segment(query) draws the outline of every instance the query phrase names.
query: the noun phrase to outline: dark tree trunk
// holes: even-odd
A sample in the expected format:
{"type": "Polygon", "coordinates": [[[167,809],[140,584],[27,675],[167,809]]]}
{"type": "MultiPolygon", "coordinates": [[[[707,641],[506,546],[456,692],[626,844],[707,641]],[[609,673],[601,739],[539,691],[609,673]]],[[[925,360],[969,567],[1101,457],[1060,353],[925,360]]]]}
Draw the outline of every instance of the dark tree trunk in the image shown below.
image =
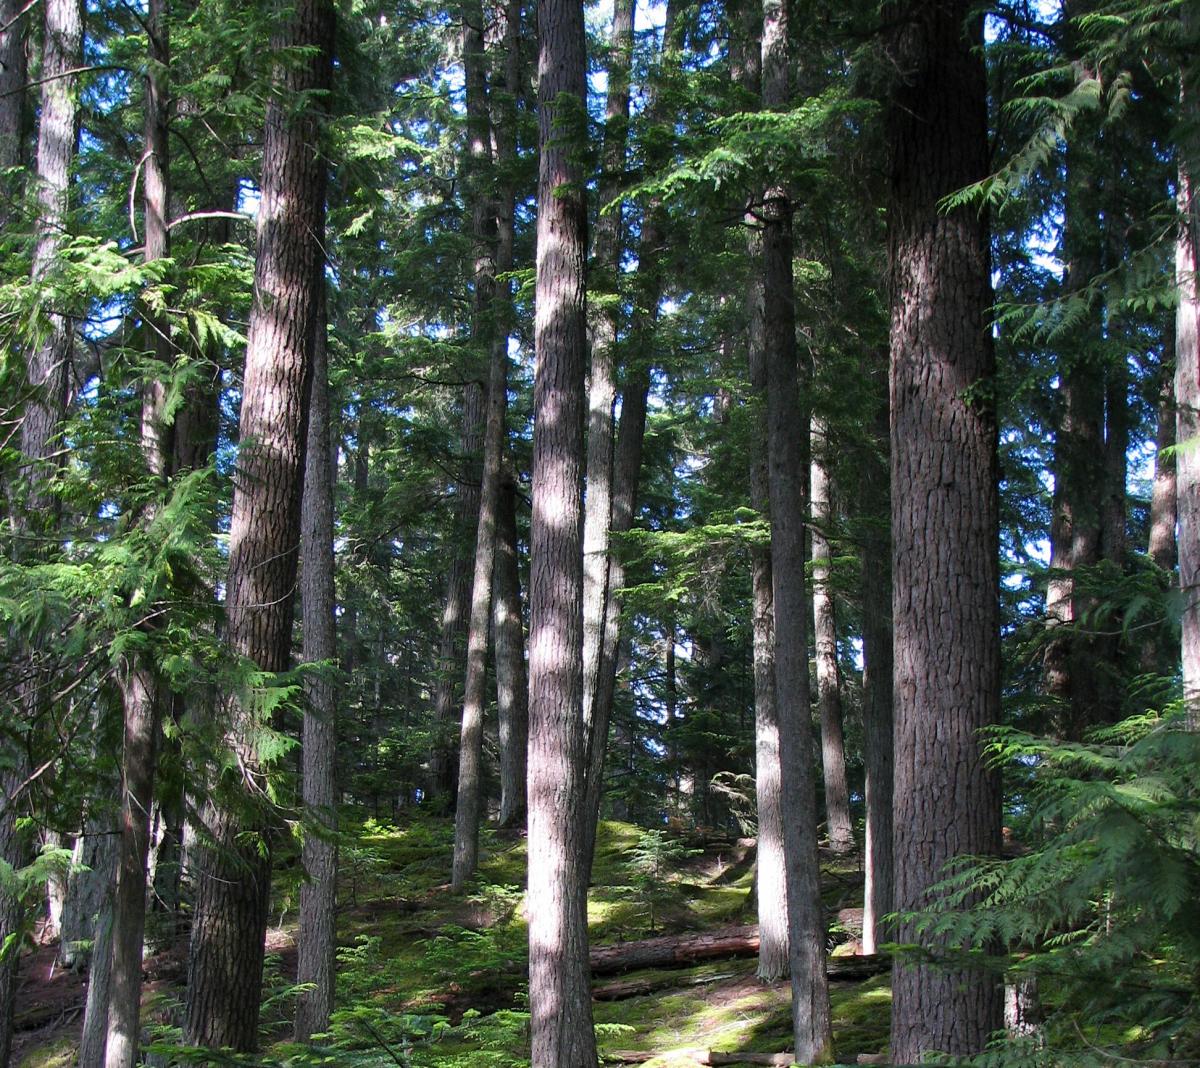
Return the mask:
{"type": "MultiPolygon", "coordinates": [[[[528,694],[516,524],[516,487],[514,478],[507,474],[502,481],[497,511],[496,558],[493,567],[493,621],[501,783],[500,826],[507,827],[523,822],[526,808],[526,774],[528,731],[528,694]]],[[[510,270],[513,263],[515,194],[510,168],[516,157],[517,115],[516,101],[520,88],[520,0],[507,0],[501,42],[505,57],[505,91],[493,94],[494,121],[497,158],[501,169],[497,205],[497,261],[499,270],[510,270]]],[[[504,282],[497,309],[506,353],[511,316],[511,283],[504,282]]]]}
{"type": "MultiPolygon", "coordinates": [[[[169,697],[149,651],[127,656],[121,685],[124,719],[119,854],[112,916],[110,982],[104,1068],[132,1068],[138,1061],[142,968],[150,826],[163,706],[169,697]]],[[[168,207],[170,200],[168,133],[169,26],[166,0],[149,0],[146,23],[148,38],[144,167],[144,260],[148,263],[169,257],[168,207]]],[[[147,379],[143,385],[141,438],[144,461],[160,492],[164,492],[174,456],[171,417],[167,410],[168,384],[166,380],[172,356],[169,323],[146,307],[142,308],[147,347],[153,354],[157,377],[147,379]]],[[[142,522],[151,523],[157,504],[152,502],[142,522]]],[[[142,628],[151,632],[155,625],[147,621],[142,628]]]]}
{"type": "Polygon", "coordinates": [[[886,938],[881,928],[882,919],[893,911],[893,682],[891,552],[888,515],[890,511],[887,460],[888,413],[885,399],[879,408],[880,438],[885,457],[882,463],[874,454],[863,458],[860,494],[862,522],[861,548],[864,754],[866,786],[866,828],[864,848],[865,885],[864,890],[863,953],[874,953],[886,938]]]}
{"type": "Polygon", "coordinates": [[[539,61],[538,80],[539,156],[535,341],[537,366],[535,377],[529,650],[530,742],[528,776],[528,905],[530,954],[531,1057],[534,1068],[587,1068],[597,1063],[591,1011],[587,948],[586,894],[588,865],[583,850],[586,761],[582,711],[582,502],[587,220],[584,189],[577,162],[579,139],[586,137],[584,8],[580,0],[540,0],[538,12],[539,61]]]}
{"type": "MultiPolygon", "coordinates": [[[[82,65],[82,6],[79,0],[45,0],[42,64],[41,115],[38,132],[36,174],[38,212],[31,275],[34,285],[46,285],[52,279],[67,223],[71,166],[77,146],[76,78],[66,73],[82,65]]],[[[67,365],[71,356],[72,327],[63,314],[49,314],[42,343],[26,354],[26,383],[29,393],[21,423],[21,467],[9,490],[14,535],[13,550],[17,558],[37,555],[41,537],[56,527],[60,511],[57,497],[46,491],[55,461],[56,438],[66,403],[67,365]]],[[[0,859],[19,869],[30,860],[27,838],[16,828],[20,790],[29,771],[22,748],[15,746],[3,774],[4,804],[0,814],[0,859]]],[[[6,1062],[11,1041],[19,953],[13,952],[0,963],[0,1063],[6,1062]]],[[[25,662],[28,677],[16,696],[24,723],[36,722],[40,694],[36,650],[31,649],[25,662]]],[[[1,42],[14,66],[2,74],[10,88],[24,84],[24,42],[19,21],[11,26],[1,42]]],[[[21,921],[21,901],[0,891],[0,932],[7,937],[21,921]]],[[[9,141],[3,151],[17,153],[13,163],[20,163],[21,92],[12,93],[16,111],[6,111],[0,137],[15,123],[18,134],[16,145],[9,141]]],[[[5,6],[9,22],[15,13],[5,6]]]]}
{"type": "Polygon", "coordinates": [[[331,445],[331,413],[327,345],[327,302],[323,261],[317,283],[317,312],[314,325],[301,525],[301,593],[303,629],[303,661],[328,665],[319,672],[306,677],[302,746],[302,800],[311,828],[304,837],[302,858],[305,880],[300,887],[297,983],[312,985],[298,996],[295,1026],[295,1041],[308,1042],[313,1034],[327,1031],[334,1000],[336,893],[338,853],[334,836],[337,830],[336,755],[337,687],[331,672],[336,656],[334,557],[334,488],[336,457],[331,445]]]}
{"type": "MultiPolygon", "coordinates": [[[[24,3],[20,0],[0,0],[0,172],[20,167],[25,161],[24,141],[25,131],[25,98],[24,87],[27,79],[26,60],[26,20],[21,13],[24,3]]],[[[11,207],[19,202],[21,189],[20,181],[5,178],[0,186],[0,233],[8,227],[11,207]]]]}
{"type": "MultiPolygon", "coordinates": [[[[312,101],[295,111],[295,100],[329,87],[334,11],[328,0],[301,0],[273,46],[277,54],[307,47],[304,62],[281,63],[275,76],[279,91],[268,104],[263,156],[254,301],[249,326],[231,528],[227,597],[227,639],[232,652],[267,672],[285,671],[289,663],[303,477],[307,398],[321,265],[326,163],[317,150],[320,138],[319,105],[312,101]]],[[[239,773],[213,786],[203,814],[208,842],[198,848],[197,889],[188,968],[185,1042],[252,1052],[256,1047],[274,827],[263,798],[246,795],[262,788],[262,768],[254,746],[253,711],[234,698],[227,702],[226,738],[238,759],[239,773]]]]}
{"type": "Polygon", "coordinates": [[[835,605],[831,581],[831,554],[829,536],[833,520],[833,509],[830,497],[830,482],[825,459],[827,444],[825,428],[818,418],[811,421],[812,457],[810,471],[812,529],[811,544],[813,592],[814,639],[827,831],[830,848],[840,854],[854,849],[853,829],[850,813],[842,717],[840,668],[838,664],[835,605]]]}
{"type": "MultiPolygon", "coordinates": [[[[808,600],[805,591],[805,503],[802,431],[805,421],[800,417],[793,280],[792,204],[783,185],[769,184],[763,196],[763,344],[766,370],[767,444],[773,586],[776,699],[780,746],[794,1048],[797,1062],[823,1063],[832,1058],[831,1014],[825,965],[825,925],[821,901],[813,746],[810,717],[807,633],[808,600]]],[[[764,0],[762,39],[762,103],[767,110],[785,109],[790,101],[786,0],[764,0]]]]}
{"type": "MultiPolygon", "coordinates": [[[[889,111],[890,189],[892,485],[895,688],[895,819],[896,907],[902,913],[929,905],[929,888],[944,876],[944,866],[958,856],[996,854],[999,846],[1000,800],[998,775],[983,760],[979,730],[999,719],[999,669],[997,435],[992,395],[994,362],[988,317],[991,299],[987,220],[974,205],[944,212],[940,201],[988,172],[986,85],[982,60],[983,20],[962,0],[893,8],[897,27],[889,48],[898,80],[889,111]]],[[[980,1051],[1002,1022],[1001,986],[993,973],[903,961],[894,968],[891,1060],[898,1064],[917,1064],[932,1050],[965,1056],[980,1051]]],[[[922,940],[911,923],[900,924],[898,942],[922,940]]]]}

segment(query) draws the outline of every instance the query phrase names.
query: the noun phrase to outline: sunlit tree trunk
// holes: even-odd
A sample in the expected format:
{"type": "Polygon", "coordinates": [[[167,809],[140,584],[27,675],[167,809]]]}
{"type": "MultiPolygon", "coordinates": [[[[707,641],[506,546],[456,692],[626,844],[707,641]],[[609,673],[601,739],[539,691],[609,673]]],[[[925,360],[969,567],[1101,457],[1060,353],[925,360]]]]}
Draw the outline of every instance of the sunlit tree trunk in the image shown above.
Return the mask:
{"type": "MultiPolygon", "coordinates": [[[[334,12],[328,0],[301,0],[272,45],[277,54],[304,48],[304,60],[280,63],[275,76],[277,90],[268,103],[263,155],[254,302],[249,325],[231,527],[227,595],[227,640],[233,653],[269,673],[287,670],[291,650],[292,606],[300,528],[307,400],[324,228],[325,160],[318,155],[320,128],[317,95],[329,86],[334,12]]],[[[263,789],[263,769],[253,741],[256,728],[253,711],[233,697],[225,709],[226,742],[237,757],[238,773],[214,784],[203,812],[207,842],[198,849],[196,900],[189,957],[184,1036],[188,1044],[251,1051],[256,1047],[274,828],[265,798],[246,795],[263,789]]]]}
{"type": "Polygon", "coordinates": [[[528,887],[531,1055],[533,1068],[587,1068],[597,1063],[591,1011],[586,918],[587,861],[583,853],[586,758],[582,712],[582,488],[586,344],[586,200],[577,160],[580,139],[586,137],[585,41],[581,0],[540,0],[538,11],[539,68],[538,73],[539,159],[535,339],[537,365],[534,390],[533,503],[531,550],[529,670],[528,887]]]}
{"type": "Polygon", "coordinates": [[[827,441],[824,424],[814,416],[811,422],[810,504],[812,517],[811,542],[813,585],[812,596],[814,624],[814,637],[827,833],[830,848],[836,852],[848,852],[855,847],[850,813],[842,716],[840,671],[838,661],[835,606],[832,586],[830,536],[833,513],[825,454],[827,441]]]}
{"type": "MultiPolygon", "coordinates": [[[[989,173],[986,86],[982,60],[983,20],[964,0],[943,0],[930,4],[905,3],[888,9],[894,26],[888,48],[896,79],[887,123],[891,181],[888,214],[892,302],[890,335],[895,696],[895,818],[896,908],[903,914],[930,905],[930,888],[945,876],[944,866],[958,856],[998,853],[1001,791],[997,773],[984,762],[979,730],[998,720],[1000,690],[997,447],[993,394],[994,358],[988,317],[992,299],[987,218],[975,205],[944,211],[942,199],[989,173]]],[[[1002,1023],[1001,988],[995,973],[899,959],[893,972],[892,1062],[915,1065],[934,1051],[966,1055],[979,1052],[1002,1023]]],[[[923,940],[911,922],[901,922],[896,939],[904,944],[923,940]]]]}
{"type": "Polygon", "coordinates": [[[885,455],[883,462],[870,454],[860,463],[862,623],[863,660],[862,693],[866,806],[864,853],[864,896],[863,953],[875,953],[887,938],[881,920],[893,911],[893,684],[891,555],[888,516],[890,510],[887,460],[888,415],[885,398],[879,406],[880,437],[885,455]]]}

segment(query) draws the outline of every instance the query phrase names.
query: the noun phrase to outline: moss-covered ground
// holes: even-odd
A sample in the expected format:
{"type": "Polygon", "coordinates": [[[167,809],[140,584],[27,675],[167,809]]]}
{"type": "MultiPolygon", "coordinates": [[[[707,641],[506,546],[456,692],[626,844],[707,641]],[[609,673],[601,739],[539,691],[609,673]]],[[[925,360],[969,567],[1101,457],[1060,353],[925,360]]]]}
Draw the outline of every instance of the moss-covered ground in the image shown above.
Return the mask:
{"type": "MultiPolygon", "coordinates": [[[[372,821],[352,825],[342,848],[337,1009],[330,1032],[315,1050],[302,1050],[286,1041],[293,1000],[295,865],[281,863],[264,1008],[264,1052],[251,1063],[297,1067],[312,1065],[502,1068],[527,1064],[528,1037],[524,969],[527,931],[523,911],[525,843],[519,834],[485,832],[478,878],[465,893],[453,894],[448,889],[452,829],[448,821],[424,818],[399,827],[372,821]]],[[[600,944],[752,921],[753,843],[722,840],[680,842],[627,824],[605,822],[600,827],[589,904],[590,938],[600,944]]],[[[761,984],[755,977],[754,959],[711,961],[694,967],[637,973],[621,978],[648,980],[652,992],[594,1003],[601,1054],[634,1050],[659,1055],[654,1063],[690,1063],[683,1050],[782,1052],[790,1046],[789,984],[761,984]]],[[[885,975],[859,984],[834,984],[832,994],[837,1058],[842,1064],[886,1048],[890,996],[885,975]]],[[[831,909],[853,906],[860,879],[853,860],[830,859],[824,879],[824,898],[831,909]]],[[[73,1042],[59,1033],[25,1051],[22,1068],[49,1068],[72,1063],[73,1042]]],[[[170,1018],[180,991],[159,988],[147,1002],[147,1018],[158,1019],[164,1044],[174,1039],[170,1018]]]]}

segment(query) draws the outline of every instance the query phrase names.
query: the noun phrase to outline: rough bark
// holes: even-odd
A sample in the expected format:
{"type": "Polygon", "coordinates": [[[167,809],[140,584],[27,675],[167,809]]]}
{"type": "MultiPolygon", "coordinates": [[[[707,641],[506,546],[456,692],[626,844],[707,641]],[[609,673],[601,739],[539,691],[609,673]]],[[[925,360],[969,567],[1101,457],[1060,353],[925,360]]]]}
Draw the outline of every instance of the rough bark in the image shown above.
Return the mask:
{"type": "MultiPolygon", "coordinates": [[[[273,50],[307,48],[303,61],[280,64],[266,118],[255,274],[255,299],[249,325],[232,515],[227,590],[227,640],[232,652],[268,672],[285,671],[289,661],[303,475],[307,396],[324,227],[325,162],[316,152],[320,137],[319,105],[311,97],[329,86],[334,12],[328,0],[301,0],[273,43],[273,50]],[[294,103],[309,94],[303,107],[294,103]]],[[[203,813],[205,840],[198,849],[196,900],[189,957],[184,1036],[188,1044],[252,1051],[256,1048],[273,827],[262,796],[262,768],[254,748],[253,711],[234,697],[226,703],[225,741],[236,756],[239,772],[213,787],[203,813]]]]}
{"type": "Polygon", "coordinates": [[[331,670],[336,657],[334,558],[334,485],[336,458],[331,445],[331,411],[327,347],[327,303],[323,263],[319,276],[312,354],[301,523],[301,596],[304,663],[326,665],[305,678],[305,705],[302,740],[302,800],[310,829],[305,835],[301,857],[305,880],[300,887],[297,983],[312,985],[298,996],[294,1034],[297,1042],[308,1042],[313,1034],[327,1031],[334,1000],[336,933],[337,832],[336,753],[337,686],[331,670]]]}
{"type": "Polygon", "coordinates": [[[863,528],[861,543],[863,670],[862,689],[866,791],[866,829],[864,847],[864,885],[863,953],[874,953],[886,939],[881,920],[893,911],[893,688],[891,552],[888,518],[889,506],[887,457],[888,416],[885,400],[879,410],[884,457],[866,456],[860,466],[862,477],[860,493],[863,528]]]}
{"type": "MultiPolygon", "coordinates": [[[[797,1061],[822,1064],[832,1059],[832,1031],[824,948],[825,933],[820,894],[816,820],[816,790],[810,716],[806,621],[809,608],[804,586],[806,510],[797,370],[793,276],[792,205],[785,187],[769,183],[762,198],[763,246],[761,265],[764,307],[763,338],[767,387],[767,445],[773,586],[776,705],[779,730],[792,1001],[793,1037],[797,1061]]],[[[767,110],[783,109],[790,101],[786,2],[764,0],[762,39],[762,103],[767,110]]]]}
{"type": "Polygon", "coordinates": [[[80,1068],[101,1068],[105,1063],[108,1015],[112,993],[112,946],[114,897],[111,879],[116,873],[111,867],[107,873],[110,880],[106,885],[96,923],[94,944],[77,1063],[80,1068]]]}
{"type": "MultiPolygon", "coordinates": [[[[997,435],[992,396],[994,361],[988,317],[991,295],[987,219],[975,206],[942,211],[942,199],[988,173],[986,86],[982,58],[983,25],[964,0],[942,0],[892,9],[897,18],[889,49],[897,79],[889,109],[890,187],[888,214],[892,301],[890,337],[895,695],[895,906],[902,913],[928,906],[930,887],[943,877],[945,864],[962,854],[987,855],[999,852],[1000,797],[998,776],[983,760],[979,730],[999,719],[999,666],[997,435]]],[[[928,1052],[978,1053],[1002,1022],[1000,983],[989,972],[904,961],[894,971],[891,1058],[897,1064],[918,1064],[928,1052]]],[[[900,924],[898,942],[922,941],[911,922],[900,924]]]]}
{"type": "Polygon", "coordinates": [[[824,424],[814,416],[811,422],[812,459],[810,465],[811,551],[813,582],[812,592],[816,670],[826,817],[826,832],[831,850],[840,853],[853,851],[854,843],[847,781],[836,629],[836,618],[831,571],[832,555],[828,538],[833,518],[829,476],[825,459],[827,440],[824,424]]]}
{"type": "MultiPolygon", "coordinates": [[[[124,718],[121,776],[120,838],[111,926],[110,994],[107,1008],[105,1068],[132,1068],[138,1061],[143,946],[145,925],[147,867],[150,844],[150,825],[163,707],[169,696],[148,650],[127,656],[120,681],[124,718]]],[[[148,39],[144,161],[144,261],[150,263],[170,256],[168,217],[170,198],[168,132],[169,27],[166,0],[149,0],[146,23],[148,39]]],[[[146,307],[142,317],[156,374],[143,383],[141,434],[143,460],[160,491],[164,491],[174,457],[172,419],[167,410],[168,374],[173,351],[167,321],[146,307]]],[[[148,526],[156,509],[152,502],[142,520],[148,526]]],[[[142,627],[149,632],[155,626],[147,621],[142,627]]]]}
{"type": "Polygon", "coordinates": [[[528,901],[530,965],[531,1057],[534,1068],[587,1068],[597,1063],[591,1009],[587,951],[586,892],[588,865],[582,849],[586,776],[582,710],[582,496],[584,377],[586,357],[585,284],[587,215],[584,188],[576,161],[586,122],[584,13],[580,0],[541,0],[538,11],[539,68],[538,73],[539,166],[537,232],[534,417],[529,653],[530,741],[528,775],[528,901]]]}
{"type": "MultiPolygon", "coordinates": [[[[1183,690],[1190,730],[1200,730],[1200,449],[1196,448],[1200,435],[1200,282],[1196,279],[1200,261],[1200,205],[1196,175],[1200,158],[1194,124],[1200,113],[1200,86],[1184,75],[1181,86],[1181,108],[1186,118],[1184,142],[1180,147],[1177,192],[1179,219],[1176,247],[1175,275],[1178,292],[1175,333],[1175,364],[1176,437],[1179,447],[1176,457],[1179,579],[1183,603],[1181,618],[1183,690]]],[[[1187,10],[1183,12],[1185,39],[1194,39],[1198,18],[1187,10]]]]}
{"type": "MultiPolygon", "coordinates": [[[[45,0],[41,100],[35,184],[38,211],[31,271],[35,286],[52,288],[60,250],[68,230],[70,175],[78,137],[77,77],[68,73],[82,65],[82,7],[78,0],[45,0]]],[[[21,525],[35,535],[56,526],[60,508],[58,498],[48,490],[56,464],[56,435],[65,406],[73,333],[71,321],[50,301],[40,342],[28,353],[26,371],[29,396],[21,425],[22,481],[27,490],[23,506],[27,522],[21,525]]]]}

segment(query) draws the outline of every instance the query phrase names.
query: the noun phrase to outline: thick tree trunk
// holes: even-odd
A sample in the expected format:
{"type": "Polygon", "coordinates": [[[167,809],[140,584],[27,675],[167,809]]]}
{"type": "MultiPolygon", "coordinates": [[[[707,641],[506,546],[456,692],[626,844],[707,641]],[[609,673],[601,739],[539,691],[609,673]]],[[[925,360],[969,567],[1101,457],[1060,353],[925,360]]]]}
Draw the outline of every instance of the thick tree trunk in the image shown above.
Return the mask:
{"type": "MultiPolygon", "coordinates": [[[[38,212],[31,272],[35,285],[51,287],[58,267],[57,261],[68,227],[70,175],[78,137],[78,111],[75,76],[69,73],[82,65],[82,7],[78,0],[45,0],[41,100],[35,183],[38,212]]],[[[39,534],[58,524],[59,500],[48,491],[51,472],[43,468],[57,466],[55,438],[66,403],[67,373],[71,357],[73,334],[71,322],[60,311],[48,311],[41,341],[28,355],[26,378],[30,394],[21,425],[22,480],[28,491],[23,503],[26,520],[23,526],[39,534]]]]}
{"type": "MultiPolygon", "coordinates": [[[[874,953],[885,940],[881,920],[893,911],[893,688],[891,552],[888,524],[889,502],[887,467],[871,455],[862,460],[861,509],[862,520],[861,555],[863,666],[862,688],[866,793],[866,828],[864,848],[865,885],[864,890],[863,953],[874,953]]],[[[886,402],[880,405],[881,438],[886,444],[888,419],[886,402]]]]}
{"type": "Polygon", "coordinates": [[[585,41],[581,0],[540,0],[538,12],[539,61],[538,78],[539,158],[535,340],[537,367],[535,380],[529,648],[530,738],[528,777],[528,901],[530,964],[531,1057],[534,1068],[589,1068],[597,1063],[588,974],[586,900],[588,863],[583,851],[586,757],[582,712],[582,498],[584,376],[586,357],[585,284],[587,215],[584,189],[577,163],[579,139],[586,136],[585,41]]]}
{"type": "Polygon", "coordinates": [[[297,1042],[308,1042],[313,1034],[327,1031],[334,1000],[336,893],[338,853],[334,836],[337,830],[336,753],[337,686],[331,672],[336,656],[334,557],[334,488],[336,457],[331,445],[331,410],[327,347],[327,303],[323,263],[315,295],[318,307],[314,325],[301,528],[301,596],[303,619],[303,661],[328,666],[305,678],[306,703],[302,739],[302,801],[312,827],[305,836],[301,855],[305,878],[300,889],[297,983],[312,985],[298,996],[294,1034],[297,1042]]]}
{"type": "MultiPolygon", "coordinates": [[[[43,289],[52,284],[62,243],[68,232],[70,174],[78,139],[77,69],[82,65],[83,8],[79,0],[44,0],[41,102],[34,183],[38,210],[31,270],[32,283],[43,289]]],[[[72,324],[60,311],[48,311],[41,341],[25,355],[27,399],[21,422],[21,466],[8,491],[14,530],[13,549],[18,558],[36,556],[42,551],[41,539],[57,527],[61,509],[58,497],[48,490],[57,464],[57,436],[66,405],[67,373],[73,341],[72,324]]],[[[0,36],[0,155],[0,165],[15,166],[21,162],[25,68],[23,21],[15,18],[22,4],[12,2],[0,6],[5,31],[0,36]]],[[[29,770],[23,751],[18,746],[5,763],[5,804],[0,816],[0,858],[17,869],[30,860],[26,838],[15,828],[19,790],[29,770]]],[[[0,964],[0,1063],[8,1062],[20,952],[13,951],[0,964]]],[[[36,649],[29,649],[27,678],[16,697],[24,723],[36,723],[41,692],[36,649]]],[[[21,920],[21,901],[0,891],[0,938],[13,934],[21,920]]],[[[58,927],[54,898],[63,890],[63,881],[52,877],[47,887],[51,905],[51,927],[58,927]]]]}
{"type": "MultiPolygon", "coordinates": [[[[227,639],[232,652],[268,672],[286,671],[290,658],[293,596],[299,538],[308,385],[323,252],[325,161],[319,155],[320,124],[316,102],[295,110],[295,100],[329,87],[334,11],[328,0],[301,0],[273,46],[277,54],[306,47],[304,62],[280,63],[267,113],[255,275],[255,299],[249,325],[231,529],[227,598],[227,639]]],[[[267,904],[270,890],[272,822],[264,797],[246,796],[262,789],[262,767],[253,742],[256,727],[252,710],[236,699],[228,701],[226,736],[240,771],[214,786],[203,814],[208,842],[198,848],[197,891],[189,959],[185,1038],[189,1044],[252,1051],[256,1048],[267,904]]]]}
{"type": "Polygon", "coordinates": [[[812,518],[811,551],[813,570],[813,593],[814,639],[827,829],[827,836],[831,850],[840,853],[853,851],[854,841],[847,783],[834,598],[831,583],[831,552],[828,538],[833,519],[829,474],[825,465],[826,435],[824,425],[815,416],[811,422],[812,457],[810,467],[811,514],[812,518]]]}
{"type": "Polygon", "coordinates": [[[78,1068],[101,1068],[105,1063],[108,1018],[112,994],[112,948],[114,895],[111,879],[117,873],[110,868],[107,874],[110,880],[104,887],[104,892],[95,927],[95,934],[78,1058],[78,1068]]]}
{"type": "MultiPolygon", "coordinates": [[[[821,905],[816,824],[816,794],[810,716],[806,622],[809,606],[804,587],[806,510],[797,370],[793,276],[792,204],[782,185],[768,185],[763,198],[763,297],[765,310],[763,335],[767,388],[767,447],[771,529],[776,697],[780,747],[794,1047],[797,1061],[822,1064],[832,1059],[831,1015],[825,965],[825,928],[821,905]]],[[[762,39],[762,102],[768,111],[786,108],[790,99],[786,0],[764,0],[762,39]]]]}
{"type": "MultiPolygon", "coordinates": [[[[150,826],[163,706],[169,696],[148,651],[127,657],[121,684],[124,718],[119,856],[112,913],[110,983],[106,1030],[105,1068],[132,1068],[138,1061],[142,968],[150,826]]],[[[148,263],[170,256],[168,219],[170,197],[168,130],[169,27],[166,0],[149,0],[146,24],[148,39],[144,167],[144,260],[148,263]]],[[[143,383],[141,439],[143,456],[148,472],[164,492],[174,456],[171,414],[167,412],[168,376],[172,354],[169,323],[146,308],[142,308],[147,347],[153,352],[157,376],[143,383]]],[[[151,523],[155,507],[152,503],[142,522],[151,523]]]]}
{"type": "MultiPolygon", "coordinates": [[[[988,173],[986,86],[982,58],[983,23],[964,0],[943,0],[897,8],[890,53],[898,79],[889,111],[888,136],[891,158],[889,239],[892,276],[891,367],[895,693],[895,820],[896,908],[902,913],[925,908],[946,864],[962,854],[989,855],[999,851],[1000,796],[998,776],[983,760],[979,730],[999,719],[999,663],[997,434],[992,395],[994,362],[988,317],[991,301],[987,219],[974,205],[944,212],[942,199],[988,173]]],[[[1001,985],[990,972],[898,961],[893,977],[892,1062],[913,1065],[935,1050],[963,1056],[979,1052],[1002,1022],[1001,985]]],[[[898,942],[922,940],[912,923],[900,924],[898,942]]]]}

